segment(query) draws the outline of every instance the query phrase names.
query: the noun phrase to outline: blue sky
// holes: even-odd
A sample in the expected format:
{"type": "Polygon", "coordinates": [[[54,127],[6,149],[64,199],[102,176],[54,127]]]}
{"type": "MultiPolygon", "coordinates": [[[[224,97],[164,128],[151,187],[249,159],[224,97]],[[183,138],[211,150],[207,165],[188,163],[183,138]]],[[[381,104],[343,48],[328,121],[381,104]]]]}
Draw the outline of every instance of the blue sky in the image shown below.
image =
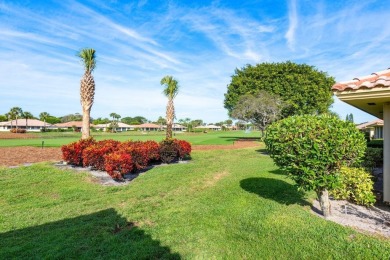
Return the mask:
{"type": "MultiPolygon", "coordinates": [[[[207,123],[217,122],[228,119],[227,112],[223,106],[224,94],[235,69],[250,64],[265,62],[280,62],[288,60],[312,65],[341,81],[390,68],[390,6],[387,1],[320,1],[298,0],[280,1],[276,0],[244,1],[119,1],[100,0],[90,1],[58,0],[0,1],[0,114],[8,112],[11,107],[18,106],[37,115],[44,111],[56,116],[81,112],[79,97],[79,82],[84,70],[75,54],[83,47],[95,48],[98,62],[94,74],[96,85],[95,101],[91,113],[91,117],[108,117],[111,112],[119,113],[122,117],[142,115],[152,121],[165,114],[166,98],[162,95],[161,77],[172,74],[180,82],[181,90],[175,101],[177,118],[203,119],[207,123]]],[[[347,113],[354,113],[355,122],[369,121],[373,117],[335,99],[332,110],[340,114],[343,119],[347,113]]]]}

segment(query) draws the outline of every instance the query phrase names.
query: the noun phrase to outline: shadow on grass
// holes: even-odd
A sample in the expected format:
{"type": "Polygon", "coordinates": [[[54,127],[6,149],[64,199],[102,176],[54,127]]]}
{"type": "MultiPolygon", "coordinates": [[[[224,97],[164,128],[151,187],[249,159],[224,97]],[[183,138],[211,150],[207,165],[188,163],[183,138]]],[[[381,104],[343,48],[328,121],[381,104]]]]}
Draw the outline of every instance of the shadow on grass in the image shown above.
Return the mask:
{"type": "Polygon", "coordinates": [[[239,140],[246,141],[256,141],[260,142],[261,140],[261,138],[259,137],[252,137],[254,136],[250,137],[240,136],[236,137],[232,136],[220,136],[219,138],[227,139],[227,141],[235,141],[239,140]]]}
{"type": "Polygon", "coordinates": [[[255,151],[263,155],[269,155],[268,150],[264,148],[260,149],[258,149],[255,151]]]}
{"type": "Polygon", "coordinates": [[[289,205],[293,204],[306,205],[310,205],[304,198],[304,192],[299,192],[295,186],[281,180],[269,178],[263,178],[259,177],[257,178],[248,178],[240,181],[240,186],[245,190],[251,193],[254,193],[261,197],[273,200],[281,204],[289,205]]]}
{"type": "Polygon", "coordinates": [[[141,229],[131,222],[122,217],[113,209],[108,209],[99,212],[70,219],[66,219],[38,226],[21,229],[0,234],[0,259],[17,259],[21,258],[25,259],[65,259],[93,259],[91,258],[112,259],[180,259],[180,255],[171,252],[169,248],[161,246],[159,241],[154,240],[141,229]]]}

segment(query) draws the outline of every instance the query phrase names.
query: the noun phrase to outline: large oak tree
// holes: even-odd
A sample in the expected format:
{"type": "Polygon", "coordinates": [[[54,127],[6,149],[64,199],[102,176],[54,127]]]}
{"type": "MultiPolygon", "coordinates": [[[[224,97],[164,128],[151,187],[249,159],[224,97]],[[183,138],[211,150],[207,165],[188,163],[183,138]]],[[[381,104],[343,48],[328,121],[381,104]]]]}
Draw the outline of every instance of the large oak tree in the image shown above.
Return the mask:
{"type": "Polygon", "coordinates": [[[298,64],[288,61],[281,63],[263,63],[255,65],[247,65],[240,69],[236,69],[225,95],[224,105],[228,110],[230,115],[237,104],[240,97],[247,94],[255,94],[261,90],[280,96],[286,105],[282,111],[282,117],[299,114],[319,114],[327,112],[333,101],[332,97],[331,86],[335,83],[334,78],[327,75],[327,73],[320,71],[313,67],[305,64],[298,64]]]}

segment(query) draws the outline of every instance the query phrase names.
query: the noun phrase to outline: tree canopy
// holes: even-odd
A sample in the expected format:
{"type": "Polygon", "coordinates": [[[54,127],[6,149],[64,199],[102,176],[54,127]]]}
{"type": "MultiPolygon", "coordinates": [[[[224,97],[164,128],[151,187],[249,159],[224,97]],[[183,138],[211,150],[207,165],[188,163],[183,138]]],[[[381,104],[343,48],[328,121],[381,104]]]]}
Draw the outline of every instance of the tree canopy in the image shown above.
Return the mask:
{"type": "Polygon", "coordinates": [[[281,63],[262,63],[254,66],[248,65],[240,69],[236,69],[227,90],[225,94],[224,106],[228,111],[230,116],[240,97],[246,94],[255,94],[260,90],[264,90],[270,93],[280,96],[286,105],[282,111],[282,117],[298,114],[304,114],[323,113],[327,112],[333,101],[332,97],[331,86],[335,83],[334,78],[327,75],[327,73],[320,71],[313,67],[305,64],[298,64],[289,61],[281,63]]]}

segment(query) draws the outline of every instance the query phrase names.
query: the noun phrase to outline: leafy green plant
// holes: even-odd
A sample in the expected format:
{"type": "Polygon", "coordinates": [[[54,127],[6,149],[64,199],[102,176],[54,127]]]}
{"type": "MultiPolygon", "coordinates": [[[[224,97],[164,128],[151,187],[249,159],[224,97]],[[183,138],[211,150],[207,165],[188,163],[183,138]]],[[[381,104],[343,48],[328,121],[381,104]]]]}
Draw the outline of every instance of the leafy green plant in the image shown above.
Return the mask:
{"type": "Polygon", "coordinates": [[[376,140],[371,140],[371,141],[367,143],[367,147],[378,148],[383,148],[383,139],[374,139],[376,140]]]}
{"type": "Polygon", "coordinates": [[[373,189],[373,183],[371,174],[361,168],[356,168],[342,167],[340,171],[340,181],[339,186],[334,189],[330,192],[333,197],[338,200],[343,199],[353,202],[360,205],[371,206],[375,203],[375,196],[372,191],[373,189]]]}
{"type": "Polygon", "coordinates": [[[325,217],[330,216],[330,205],[328,197],[328,191],[333,189],[337,186],[338,182],[339,171],[342,166],[349,166],[359,162],[364,153],[366,146],[366,142],[362,133],[357,130],[353,123],[344,121],[336,117],[325,115],[320,116],[310,115],[304,115],[302,116],[293,116],[274,123],[268,128],[265,141],[271,157],[278,166],[287,171],[296,182],[299,188],[303,190],[314,190],[319,198],[322,210],[325,217]]]}
{"type": "Polygon", "coordinates": [[[362,163],[362,166],[368,169],[371,169],[382,166],[383,164],[383,148],[379,148],[367,147],[367,150],[366,148],[364,159],[362,163]]]}

